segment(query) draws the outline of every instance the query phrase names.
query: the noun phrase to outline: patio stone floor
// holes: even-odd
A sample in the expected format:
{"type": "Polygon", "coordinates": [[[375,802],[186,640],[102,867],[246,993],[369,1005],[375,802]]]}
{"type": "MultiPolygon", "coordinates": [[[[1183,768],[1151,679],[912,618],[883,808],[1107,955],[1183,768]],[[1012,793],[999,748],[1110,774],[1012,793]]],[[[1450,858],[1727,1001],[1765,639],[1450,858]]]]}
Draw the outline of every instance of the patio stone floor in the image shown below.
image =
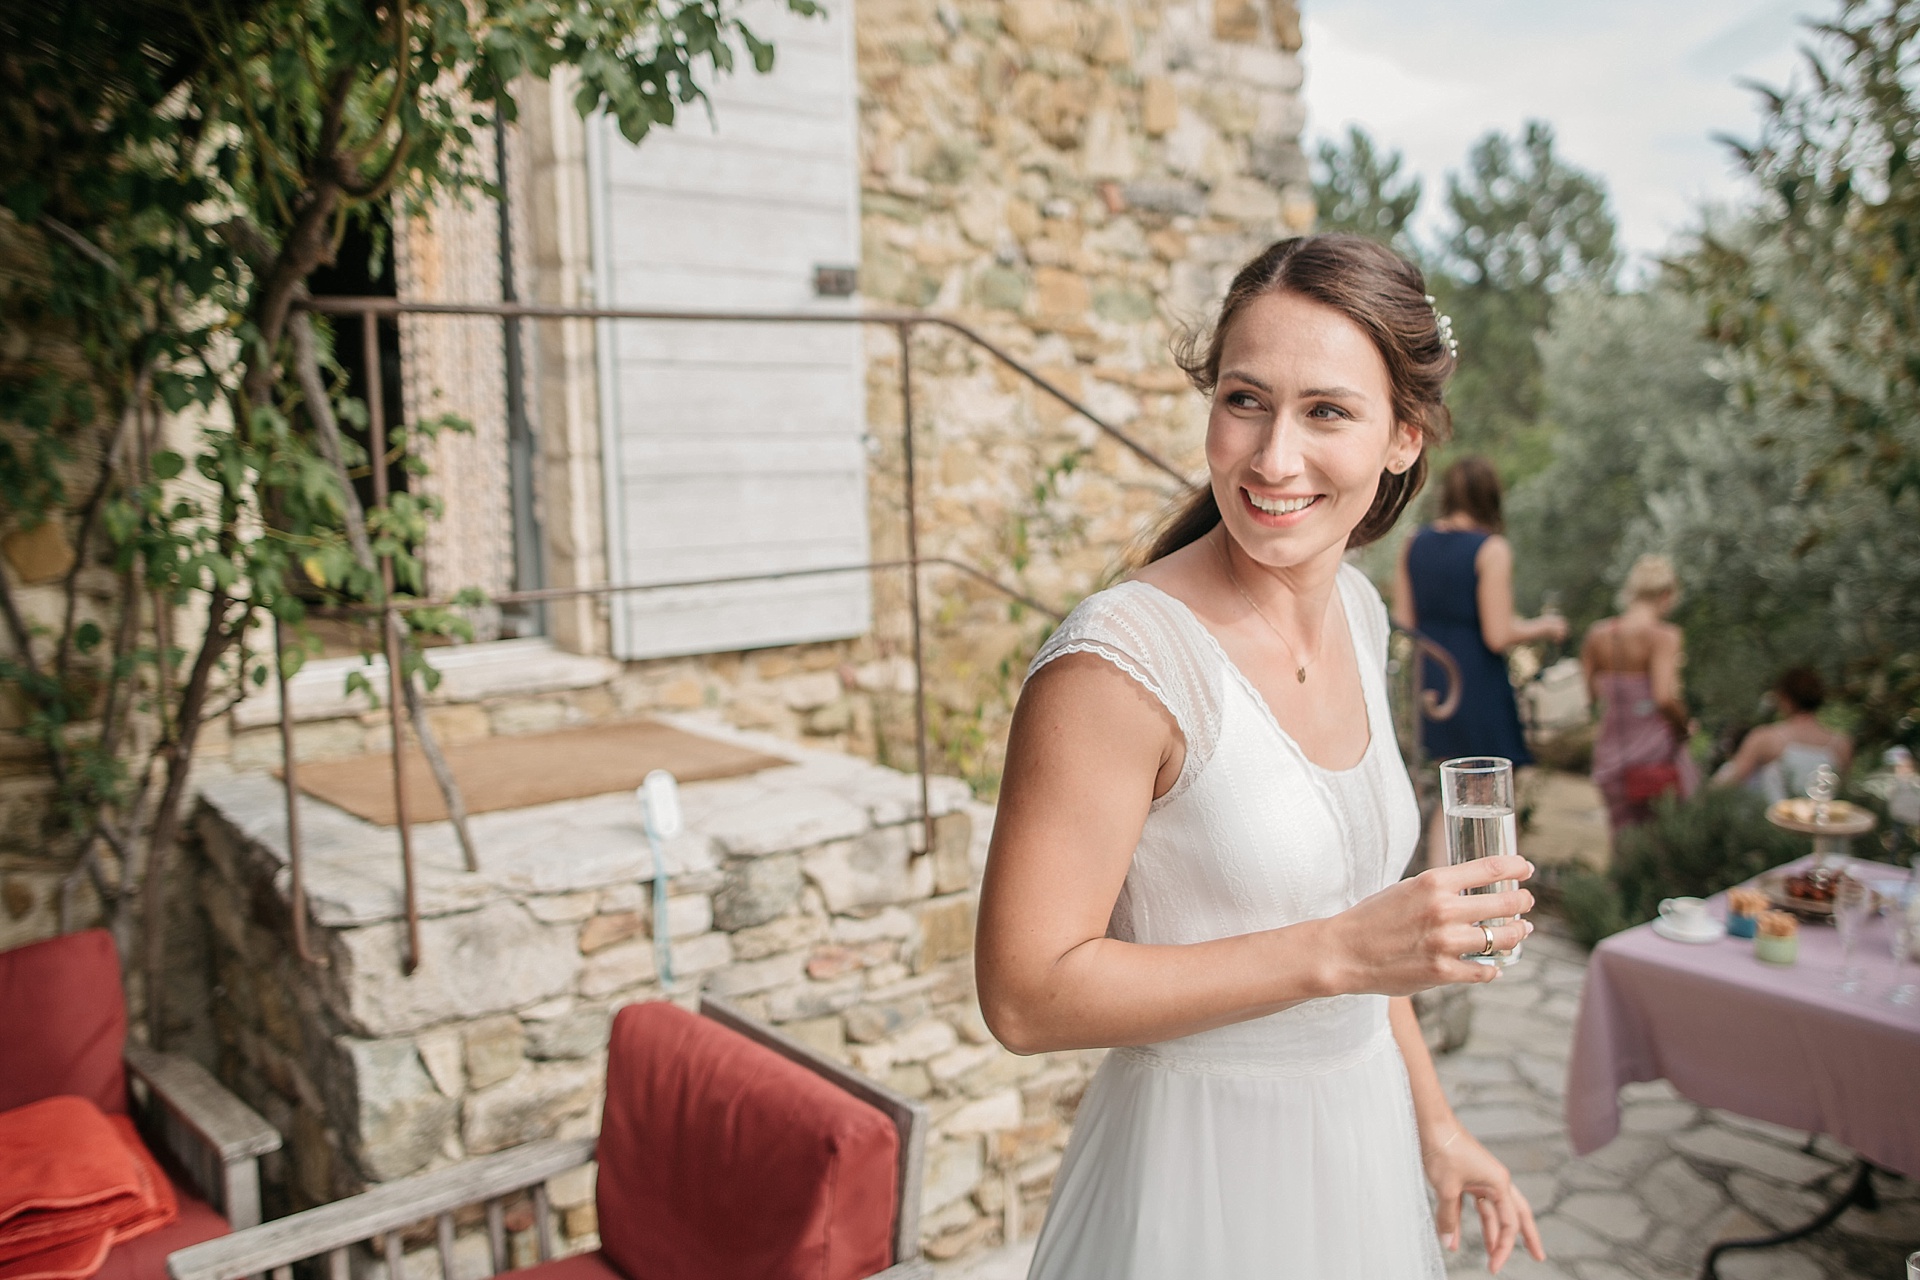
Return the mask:
{"type": "MultiPolygon", "coordinates": [[[[1585,964],[1585,951],[1553,933],[1554,922],[1542,913],[1524,959],[1497,982],[1476,988],[1472,1037],[1464,1048],[1440,1060],[1439,1070],[1459,1116],[1512,1168],[1540,1221],[1549,1259],[1544,1264],[1518,1253],[1501,1272],[1514,1280],[1685,1280],[1696,1275],[1708,1243],[1723,1238],[1753,1236],[1805,1221],[1843,1184],[1851,1154],[1828,1140],[1696,1106],[1659,1081],[1634,1085],[1623,1091],[1622,1132],[1610,1145],[1585,1157],[1573,1157],[1560,1115],[1565,1068],[1585,964]]],[[[1727,1280],[1900,1280],[1905,1254],[1920,1247],[1920,1184],[1880,1177],[1881,1209],[1871,1214],[1852,1208],[1835,1225],[1793,1245],[1723,1256],[1718,1272],[1727,1280]]],[[[1033,1241],[937,1266],[941,1280],[1017,1280],[1025,1275],[1033,1241]]],[[[1449,1275],[1486,1274],[1475,1215],[1468,1209],[1461,1252],[1449,1260],[1449,1275]]]]}

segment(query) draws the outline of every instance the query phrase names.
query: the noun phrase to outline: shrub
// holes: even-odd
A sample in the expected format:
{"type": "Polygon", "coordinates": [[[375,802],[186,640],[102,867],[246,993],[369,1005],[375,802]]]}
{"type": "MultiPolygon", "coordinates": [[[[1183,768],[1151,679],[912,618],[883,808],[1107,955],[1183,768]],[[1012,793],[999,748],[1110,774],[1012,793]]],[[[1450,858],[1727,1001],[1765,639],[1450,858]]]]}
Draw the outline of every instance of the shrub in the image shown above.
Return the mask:
{"type": "Polygon", "coordinates": [[[1563,907],[1576,938],[1590,946],[1609,934],[1653,918],[1662,899],[1674,896],[1707,896],[1809,852],[1809,839],[1773,827],[1764,817],[1765,802],[1744,788],[1705,787],[1688,801],[1658,801],[1652,820],[1619,834],[1611,868],[1605,877],[1589,872],[1570,874],[1561,884],[1563,907]]]}

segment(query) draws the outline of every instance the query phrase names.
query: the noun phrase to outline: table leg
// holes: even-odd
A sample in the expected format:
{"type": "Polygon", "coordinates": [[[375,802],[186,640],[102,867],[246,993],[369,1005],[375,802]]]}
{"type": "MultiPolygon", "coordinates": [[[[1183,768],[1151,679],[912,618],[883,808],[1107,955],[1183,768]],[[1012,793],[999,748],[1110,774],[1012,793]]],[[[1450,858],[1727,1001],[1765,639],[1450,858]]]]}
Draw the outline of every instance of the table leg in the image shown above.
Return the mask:
{"type": "Polygon", "coordinates": [[[1719,1242],[1711,1247],[1705,1258],[1700,1275],[1702,1280],[1718,1280],[1717,1265],[1719,1254],[1733,1250],[1757,1249],[1776,1246],[1804,1238],[1832,1224],[1850,1207],[1858,1206],[1870,1210],[1878,1208],[1878,1197],[1872,1183],[1873,1166],[1862,1158],[1857,1163],[1854,1175],[1843,1192],[1816,1217],[1800,1227],[1763,1237],[1719,1242]]]}

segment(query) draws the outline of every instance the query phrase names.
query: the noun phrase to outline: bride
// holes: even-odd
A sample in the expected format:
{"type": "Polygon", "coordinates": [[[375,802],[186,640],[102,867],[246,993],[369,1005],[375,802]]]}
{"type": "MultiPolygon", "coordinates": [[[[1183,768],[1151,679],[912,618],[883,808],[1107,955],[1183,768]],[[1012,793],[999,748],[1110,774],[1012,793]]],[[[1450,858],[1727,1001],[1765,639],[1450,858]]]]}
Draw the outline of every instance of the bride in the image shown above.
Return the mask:
{"type": "Polygon", "coordinates": [[[1408,997],[1444,983],[1493,981],[1500,970],[1461,957],[1514,947],[1530,930],[1526,890],[1463,898],[1462,890],[1531,876],[1532,866],[1516,855],[1399,878],[1419,839],[1415,799],[1394,741],[1385,687],[1388,620],[1378,592],[1342,555],[1385,534],[1425,479],[1424,451],[1450,424],[1440,393],[1454,365],[1447,323],[1430,306],[1418,269],[1371,241],[1333,234],[1277,242],[1235,277],[1210,338],[1181,361],[1212,404],[1205,446],[1211,484],[1178,511],[1132,578],[1083,602],[1037,654],[1015,715],[981,907],[976,965],[983,1011],[994,1033],[1015,1053],[1112,1046],[1081,1106],[1032,1265],[1035,1280],[1442,1277],[1441,1245],[1457,1250],[1462,1201],[1476,1201],[1492,1271],[1520,1244],[1544,1258],[1529,1206],[1503,1165],[1462,1128],[1446,1103],[1408,997]]]}

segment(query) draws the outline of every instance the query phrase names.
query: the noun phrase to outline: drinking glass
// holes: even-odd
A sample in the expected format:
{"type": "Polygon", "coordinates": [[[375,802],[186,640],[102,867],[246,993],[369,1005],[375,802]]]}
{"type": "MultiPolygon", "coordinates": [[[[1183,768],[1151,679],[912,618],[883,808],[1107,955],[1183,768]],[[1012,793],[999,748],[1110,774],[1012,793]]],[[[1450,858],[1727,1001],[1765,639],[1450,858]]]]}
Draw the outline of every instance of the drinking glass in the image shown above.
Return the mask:
{"type": "Polygon", "coordinates": [[[1913,958],[1913,952],[1920,943],[1920,893],[1910,881],[1901,892],[1885,896],[1883,908],[1887,918],[1889,939],[1894,968],[1895,983],[1885,996],[1888,1002],[1897,1005],[1913,1004],[1920,995],[1915,983],[1905,979],[1905,964],[1913,958]]]}
{"type": "Polygon", "coordinates": [[[1860,990],[1863,978],[1862,967],[1854,961],[1854,952],[1860,931],[1873,908],[1874,894],[1865,884],[1850,876],[1843,875],[1835,881],[1832,908],[1834,923],[1839,935],[1842,953],[1842,964],[1837,985],[1841,992],[1850,994],[1860,990]]]}
{"type": "MultiPolygon", "coordinates": [[[[1443,809],[1445,814],[1449,863],[1455,864],[1517,852],[1517,829],[1512,761],[1498,757],[1469,757],[1446,761],[1440,765],[1443,809]]],[[[1491,955],[1467,954],[1463,959],[1505,967],[1519,958],[1522,949],[1517,943],[1511,950],[1495,950],[1491,955]]],[[[1517,880],[1502,880],[1467,893],[1501,893],[1517,887],[1517,880]]],[[[1508,923],[1508,917],[1496,917],[1479,922],[1495,928],[1508,923]]]]}
{"type": "Polygon", "coordinates": [[[1920,1280],[1920,1250],[1908,1255],[1906,1262],[1906,1273],[1908,1280],[1920,1280]]]}

